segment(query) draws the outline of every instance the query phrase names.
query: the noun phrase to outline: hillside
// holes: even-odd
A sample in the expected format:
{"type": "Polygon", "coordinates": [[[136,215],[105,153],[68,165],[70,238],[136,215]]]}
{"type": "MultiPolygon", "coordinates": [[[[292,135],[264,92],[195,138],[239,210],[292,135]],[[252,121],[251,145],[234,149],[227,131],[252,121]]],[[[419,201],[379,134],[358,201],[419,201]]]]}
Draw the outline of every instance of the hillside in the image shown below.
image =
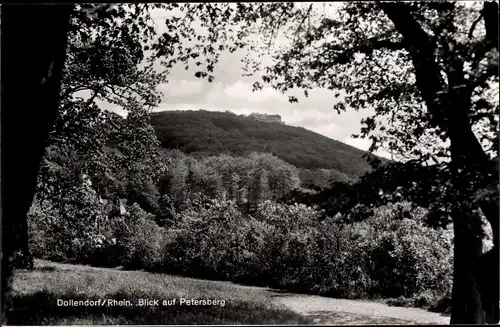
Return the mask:
{"type": "Polygon", "coordinates": [[[191,325],[205,324],[209,325],[260,324],[312,324],[312,319],[302,315],[277,302],[263,289],[240,286],[227,282],[203,280],[137,271],[101,268],[80,265],[64,264],[41,260],[35,260],[35,270],[18,270],[14,276],[9,325],[133,325],[162,325],[166,324],[191,325]],[[210,300],[213,304],[206,304],[210,300]]]}
{"type": "Polygon", "coordinates": [[[321,168],[347,176],[349,179],[358,177],[371,169],[366,159],[362,157],[365,152],[359,149],[303,128],[257,121],[246,117],[226,112],[212,112],[200,110],[198,111],[165,111],[152,114],[151,120],[162,146],[166,148],[175,148],[194,155],[214,155],[223,153],[238,156],[244,155],[252,151],[273,153],[280,158],[299,168],[313,170],[321,168]]]}

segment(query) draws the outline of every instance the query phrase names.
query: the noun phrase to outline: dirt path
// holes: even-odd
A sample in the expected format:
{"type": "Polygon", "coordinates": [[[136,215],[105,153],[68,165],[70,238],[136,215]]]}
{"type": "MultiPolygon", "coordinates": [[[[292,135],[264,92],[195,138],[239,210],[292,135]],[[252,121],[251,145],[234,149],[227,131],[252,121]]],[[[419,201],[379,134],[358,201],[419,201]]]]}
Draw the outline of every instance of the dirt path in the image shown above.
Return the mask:
{"type": "Polygon", "coordinates": [[[317,296],[296,294],[270,290],[268,290],[275,301],[299,313],[312,318],[315,323],[322,324],[449,324],[450,317],[416,308],[392,307],[381,303],[366,301],[338,299],[317,296]]]}

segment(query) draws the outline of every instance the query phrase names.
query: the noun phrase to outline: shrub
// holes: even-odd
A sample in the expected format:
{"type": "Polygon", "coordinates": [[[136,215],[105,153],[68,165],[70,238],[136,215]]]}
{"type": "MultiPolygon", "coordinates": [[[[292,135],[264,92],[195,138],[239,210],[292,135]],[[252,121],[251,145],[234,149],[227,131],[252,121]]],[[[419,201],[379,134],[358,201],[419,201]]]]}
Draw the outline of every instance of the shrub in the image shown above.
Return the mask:
{"type": "Polygon", "coordinates": [[[267,286],[269,282],[270,271],[269,258],[262,260],[266,247],[265,239],[268,234],[271,227],[267,224],[257,220],[250,215],[241,220],[237,232],[242,236],[240,239],[241,243],[239,249],[234,257],[236,261],[233,278],[234,282],[249,283],[253,285],[267,286]]]}
{"type": "Polygon", "coordinates": [[[449,291],[443,295],[434,299],[434,300],[430,305],[428,309],[433,312],[447,313],[451,313],[451,307],[452,303],[451,298],[451,290],[449,291]]]}
{"type": "Polygon", "coordinates": [[[401,211],[397,207],[386,206],[377,211],[370,224],[372,230],[365,242],[369,245],[370,274],[377,284],[372,291],[390,297],[398,296],[411,297],[427,290],[438,292],[446,292],[451,286],[451,248],[452,244],[450,235],[444,229],[434,229],[426,227],[420,219],[404,218],[398,215],[401,211]]]}
{"type": "MultiPolygon", "coordinates": [[[[412,209],[406,205],[390,205],[376,209],[373,217],[362,222],[338,223],[333,217],[320,221],[320,212],[304,205],[275,203],[267,201],[260,205],[255,217],[242,214],[234,202],[208,198],[196,193],[184,204],[185,208],[170,221],[168,229],[157,225],[154,216],[144,211],[136,204],[130,206],[128,215],[107,218],[105,212],[91,217],[101,219],[98,227],[82,226],[85,221],[80,213],[78,225],[65,225],[55,209],[45,202],[37,202],[30,213],[34,218],[30,227],[34,253],[50,260],[74,260],[98,265],[113,266],[121,265],[127,268],[159,271],[212,279],[222,279],[345,298],[361,298],[372,296],[399,298],[393,302],[428,307],[451,288],[451,235],[447,230],[427,228],[424,224],[425,211],[412,209]]],[[[98,212],[93,209],[86,213],[98,212]]]]}
{"type": "Polygon", "coordinates": [[[367,259],[367,253],[369,244],[366,241],[369,231],[366,223],[355,223],[347,225],[337,224],[332,230],[336,244],[336,249],[335,256],[331,258],[335,268],[332,278],[333,286],[329,292],[334,294],[339,297],[352,298],[366,297],[374,283],[371,276],[369,275],[367,267],[369,263],[367,259]]]}
{"type": "Polygon", "coordinates": [[[137,269],[156,270],[161,263],[164,254],[162,254],[165,230],[156,224],[154,215],[147,213],[138,205],[134,203],[129,209],[129,213],[121,229],[115,231],[116,241],[116,245],[119,249],[121,263],[125,268],[132,269],[137,269]]]}
{"type": "Polygon", "coordinates": [[[315,265],[313,252],[317,250],[314,245],[316,234],[313,229],[309,228],[301,231],[295,231],[288,234],[283,244],[281,251],[281,264],[277,263],[276,269],[279,273],[278,278],[278,286],[301,292],[308,291],[314,286],[314,275],[319,274],[315,265]]]}
{"type": "Polygon", "coordinates": [[[291,231],[298,230],[304,227],[315,226],[319,223],[320,216],[320,212],[303,204],[285,204],[268,201],[264,201],[258,208],[256,216],[257,219],[265,222],[276,227],[281,231],[286,233],[291,231]]]}
{"type": "Polygon", "coordinates": [[[65,259],[65,255],[62,253],[57,253],[56,240],[56,236],[52,229],[53,220],[55,220],[54,213],[51,209],[49,201],[43,201],[35,200],[32,205],[28,213],[28,235],[30,251],[34,257],[42,259],[60,261],[65,259]]]}
{"type": "Polygon", "coordinates": [[[105,218],[101,211],[100,204],[95,194],[84,187],[80,187],[69,190],[60,203],[55,204],[48,200],[35,200],[28,214],[28,229],[31,249],[35,257],[43,259],[63,262],[82,263],[89,259],[95,249],[100,247],[105,243],[105,238],[100,231],[105,218]]]}
{"type": "Polygon", "coordinates": [[[191,205],[187,209],[180,213],[180,219],[172,232],[174,241],[166,245],[164,268],[182,274],[195,274],[209,278],[217,278],[230,279],[239,270],[237,257],[242,251],[241,247],[244,242],[245,235],[240,233],[242,216],[234,202],[215,199],[206,201],[200,201],[191,205]]]}
{"type": "Polygon", "coordinates": [[[268,286],[279,287],[285,287],[297,290],[305,290],[313,285],[306,286],[304,274],[311,274],[303,268],[307,266],[312,266],[311,244],[313,243],[315,226],[319,224],[319,213],[315,210],[302,204],[294,204],[290,205],[267,201],[259,206],[255,219],[262,223],[265,228],[262,232],[262,246],[256,255],[260,266],[261,274],[261,278],[268,281],[268,286]]]}
{"type": "Polygon", "coordinates": [[[363,222],[344,224],[337,223],[331,218],[318,223],[318,212],[305,206],[289,206],[270,203],[266,203],[260,207],[257,217],[271,226],[264,234],[264,248],[261,252],[260,258],[274,286],[281,287],[297,291],[304,291],[345,298],[357,298],[371,296],[398,296],[415,297],[415,301],[423,304],[432,302],[433,298],[449,289],[451,285],[451,239],[445,230],[427,228],[423,222],[424,211],[406,208],[399,205],[382,207],[375,211],[375,216],[363,222]]]}
{"type": "Polygon", "coordinates": [[[331,219],[320,222],[320,212],[310,207],[296,204],[289,205],[266,202],[260,206],[256,218],[265,223],[269,226],[264,233],[264,246],[258,255],[262,270],[270,282],[270,286],[279,287],[301,292],[310,292],[328,295],[352,298],[365,295],[373,283],[368,276],[366,266],[367,262],[363,240],[367,233],[358,228],[362,224],[352,225],[340,225],[331,219]]]}

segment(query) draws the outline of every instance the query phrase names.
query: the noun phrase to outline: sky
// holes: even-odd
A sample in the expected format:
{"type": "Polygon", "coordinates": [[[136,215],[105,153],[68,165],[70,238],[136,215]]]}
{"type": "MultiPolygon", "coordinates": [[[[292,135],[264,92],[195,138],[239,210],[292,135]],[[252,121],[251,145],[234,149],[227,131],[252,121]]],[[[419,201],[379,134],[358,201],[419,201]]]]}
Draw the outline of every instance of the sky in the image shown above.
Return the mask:
{"type": "MultiPolygon", "coordinates": [[[[351,138],[352,134],[359,133],[361,126],[360,120],[372,114],[369,110],[357,112],[352,110],[339,114],[332,108],[335,103],[332,91],[324,89],[316,89],[309,91],[309,98],[300,97],[298,103],[289,103],[288,96],[268,87],[256,92],[252,92],[252,85],[259,77],[243,77],[244,72],[241,60],[242,54],[237,52],[232,54],[223,52],[214,73],[215,79],[211,83],[204,79],[199,79],[194,76],[194,70],[186,70],[180,66],[172,68],[168,78],[170,83],[160,85],[158,89],[164,95],[161,104],[154,111],[177,110],[193,110],[224,111],[228,110],[238,115],[243,114],[247,115],[254,112],[280,115],[286,124],[292,126],[299,126],[318,133],[330,138],[346,143],[363,150],[369,150],[370,140],[351,138]]],[[[158,33],[163,34],[165,13],[159,12],[152,12],[152,16],[157,26],[158,33]]],[[[390,159],[389,154],[383,150],[375,153],[390,159]]]]}

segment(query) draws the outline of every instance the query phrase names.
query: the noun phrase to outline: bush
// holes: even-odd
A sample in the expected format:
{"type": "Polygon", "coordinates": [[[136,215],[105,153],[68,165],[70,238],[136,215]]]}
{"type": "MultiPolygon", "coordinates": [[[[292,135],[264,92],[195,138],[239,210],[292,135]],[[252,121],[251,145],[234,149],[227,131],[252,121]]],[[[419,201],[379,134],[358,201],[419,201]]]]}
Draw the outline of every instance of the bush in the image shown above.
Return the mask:
{"type": "Polygon", "coordinates": [[[243,251],[242,246],[244,242],[245,234],[240,233],[242,216],[236,205],[230,201],[215,200],[203,201],[190,205],[187,209],[180,213],[180,219],[171,233],[174,240],[165,246],[164,261],[163,265],[165,270],[183,274],[194,274],[208,278],[215,278],[230,279],[241,269],[238,265],[238,257],[243,251]]]}
{"type": "Polygon", "coordinates": [[[116,231],[116,247],[119,248],[120,260],[123,266],[128,269],[134,269],[157,270],[162,261],[163,255],[163,246],[165,234],[165,230],[156,224],[154,215],[146,213],[139,205],[134,203],[129,209],[129,213],[126,220],[121,229],[116,231]]]}
{"type": "Polygon", "coordinates": [[[318,221],[319,213],[313,209],[302,205],[284,205],[267,202],[259,207],[257,218],[269,226],[263,232],[264,246],[257,255],[263,275],[267,277],[272,286],[303,292],[310,292],[339,297],[349,298],[380,297],[414,297],[415,301],[424,305],[433,301],[437,295],[447,291],[451,286],[451,237],[445,230],[427,228],[422,221],[426,211],[412,209],[405,205],[389,205],[376,210],[374,217],[366,221],[348,224],[338,224],[331,218],[322,222],[318,221]]]}
{"type": "Polygon", "coordinates": [[[298,230],[305,227],[317,226],[320,219],[320,212],[303,204],[285,204],[268,201],[266,201],[259,205],[256,217],[259,220],[267,223],[278,228],[281,232],[286,233],[292,231],[298,230]]]}
{"type": "Polygon", "coordinates": [[[428,309],[433,312],[446,313],[451,313],[451,307],[452,303],[451,298],[451,290],[439,297],[434,299],[434,300],[430,305],[428,309]]]}
{"type": "Polygon", "coordinates": [[[61,225],[54,209],[44,202],[38,202],[32,211],[31,238],[35,255],[51,260],[72,260],[104,266],[123,266],[129,269],[145,269],[211,279],[221,279],[310,293],[347,298],[386,297],[395,298],[394,303],[426,307],[437,305],[436,301],[451,289],[451,234],[447,230],[427,228],[424,224],[425,211],[412,209],[406,205],[390,205],[376,209],[374,216],[365,221],[352,223],[339,223],[331,217],[320,222],[320,212],[304,205],[275,203],[267,201],[260,205],[255,217],[242,214],[234,202],[207,198],[198,194],[185,203],[185,209],[176,215],[168,229],[158,226],[153,215],[147,213],[136,204],[129,207],[129,215],[108,218],[103,212],[100,227],[76,229],[72,226],[61,225]],[[86,242],[76,243],[82,234],[86,242]]]}
{"type": "Polygon", "coordinates": [[[412,297],[429,290],[443,293],[450,289],[451,285],[452,258],[451,254],[452,241],[450,236],[444,229],[434,229],[426,227],[422,221],[412,217],[406,218],[400,217],[401,210],[396,206],[386,206],[378,210],[370,223],[371,231],[366,241],[370,263],[368,267],[373,280],[377,283],[372,291],[388,297],[395,297],[399,296],[412,297]]]}
{"type": "Polygon", "coordinates": [[[33,204],[28,214],[28,231],[31,251],[37,258],[62,262],[75,263],[84,263],[92,256],[94,250],[102,246],[106,240],[101,231],[105,217],[100,209],[100,204],[94,194],[83,188],[76,188],[67,194],[56,207],[51,201],[36,199],[33,204]]]}
{"type": "Polygon", "coordinates": [[[266,247],[266,237],[270,230],[270,226],[263,222],[257,220],[250,216],[248,216],[242,219],[238,231],[241,236],[240,250],[234,257],[236,261],[233,280],[242,283],[248,283],[254,285],[265,286],[269,285],[270,267],[268,257],[263,257],[266,247]]]}
{"type": "Polygon", "coordinates": [[[369,231],[366,223],[353,223],[355,224],[344,225],[340,224],[336,225],[332,228],[333,235],[335,235],[336,248],[335,257],[330,258],[336,267],[332,277],[333,287],[327,292],[335,294],[335,296],[347,298],[355,298],[366,297],[375,283],[370,275],[368,270],[369,262],[367,256],[368,248],[370,244],[366,242],[369,231]]]}
{"type": "Polygon", "coordinates": [[[64,260],[67,257],[62,253],[57,253],[56,240],[56,236],[52,229],[53,220],[55,220],[50,205],[47,201],[43,201],[35,200],[32,205],[28,213],[28,233],[29,245],[31,253],[35,258],[58,261],[64,260]]]}
{"type": "Polygon", "coordinates": [[[313,285],[306,286],[304,273],[310,275],[303,267],[312,265],[311,259],[312,255],[310,249],[313,242],[315,227],[319,222],[319,213],[315,210],[302,204],[297,204],[289,205],[267,201],[259,206],[256,216],[257,220],[262,223],[265,227],[262,231],[262,247],[259,248],[255,258],[258,260],[261,279],[266,280],[269,286],[290,288],[297,291],[307,289],[313,285]]]}

